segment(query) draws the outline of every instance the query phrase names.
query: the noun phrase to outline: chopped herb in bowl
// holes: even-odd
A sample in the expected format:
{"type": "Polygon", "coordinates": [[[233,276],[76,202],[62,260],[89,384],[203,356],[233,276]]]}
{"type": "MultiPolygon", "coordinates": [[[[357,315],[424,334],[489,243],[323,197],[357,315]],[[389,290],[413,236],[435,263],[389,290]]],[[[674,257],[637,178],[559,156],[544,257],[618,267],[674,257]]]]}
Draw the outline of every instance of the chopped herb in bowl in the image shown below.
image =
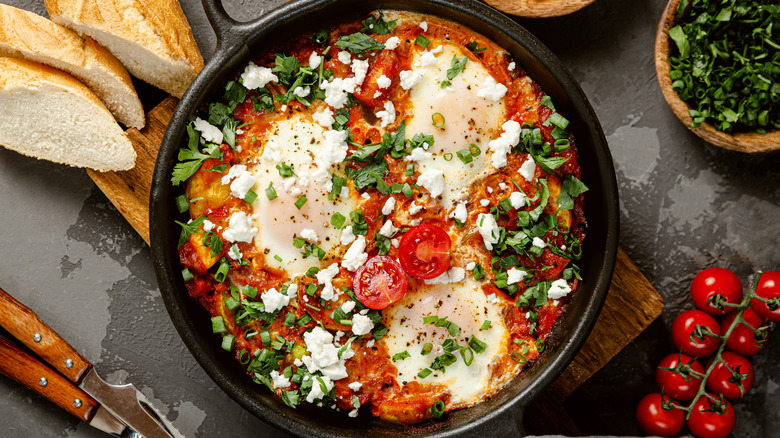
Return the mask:
{"type": "Polygon", "coordinates": [[[780,4],[772,4],[763,0],[680,0],[677,11],[678,24],[668,30],[668,34],[675,44],[677,50],[670,53],[670,76],[673,90],[690,106],[691,128],[696,128],[702,123],[709,123],[716,129],[725,133],[740,132],[766,133],[780,128],[780,4]]]}

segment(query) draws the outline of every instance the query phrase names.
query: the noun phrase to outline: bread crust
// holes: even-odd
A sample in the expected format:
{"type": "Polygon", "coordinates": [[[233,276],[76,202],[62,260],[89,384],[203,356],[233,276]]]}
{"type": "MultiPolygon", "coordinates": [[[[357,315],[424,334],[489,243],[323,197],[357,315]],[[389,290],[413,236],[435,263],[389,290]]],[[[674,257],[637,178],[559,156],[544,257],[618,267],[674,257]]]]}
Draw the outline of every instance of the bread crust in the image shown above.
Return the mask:
{"type": "Polygon", "coordinates": [[[504,12],[517,16],[541,18],[563,16],[581,9],[595,1],[596,0],[485,0],[486,3],[504,12]]]}
{"type": "Polygon", "coordinates": [[[136,154],[127,136],[114,120],[112,115],[95,94],[81,82],[69,74],[46,65],[22,59],[0,57],[0,98],[4,101],[0,109],[0,114],[6,113],[4,117],[0,117],[0,145],[29,156],[79,167],[89,167],[99,171],[118,170],[128,170],[134,166],[136,154]],[[34,99],[48,105],[52,114],[65,113],[74,115],[67,126],[61,127],[46,125],[55,117],[41,111],[33,117],[22,118],[9,116],[24,110],[19,107],[22,101],[14,101],[14,96],[26,96],[28,104],[34,99]],[[67,97],[68,102],[54,102],[54,94],[67,97]],[[24,138],[14,137],[14,133],[25,132],[24,138]],[[87,124],[96,129],[90,132],[83,128],[87,124]],[[82,138],[81,145],[74,142],[72,137],[82,138]],[[62,105],[57,109],[56,104],[62,105]]]}
{"type": "Polygon", "coordinates": [[[107,50],[89,37],[82,37],[64,27],[36,14],[6,5],[0,5],[0,56],[7,56],[40,62],[66,71],[88,84],[119,121],[128,126],[140,129],[144,124],[143,108],[133,85],[129,74],[120,61],[107,50]],[[100,86],[97,74],[111,79],[110,90],[100,86]],[[122,94],[124,105],[117,103],[116,97],[108,94],[118,91],[122,94]]]}
{"type": "MultiPolygon", "coordinates": [[[[79,32],[89,33],[83,26],[118,37],[128,42],[137,44],[157,56],[173,63],[185,63],[188,67],[186,72],[182,73],[181,84],[173,89],[169,87],[161,87],[161,78],[150,78],[137,66],[124,64],[132,74],[179,97],[204,66],[204,62],[196,43],[190,26],[177,0],[46,0],[45,5],[53,21],[62,24],[79,32]]],[[[117,58],[124,59],[121,52],[112,49],[117,58]]],[[[101,41],[97,35],[92,36],[101,41]]]]}

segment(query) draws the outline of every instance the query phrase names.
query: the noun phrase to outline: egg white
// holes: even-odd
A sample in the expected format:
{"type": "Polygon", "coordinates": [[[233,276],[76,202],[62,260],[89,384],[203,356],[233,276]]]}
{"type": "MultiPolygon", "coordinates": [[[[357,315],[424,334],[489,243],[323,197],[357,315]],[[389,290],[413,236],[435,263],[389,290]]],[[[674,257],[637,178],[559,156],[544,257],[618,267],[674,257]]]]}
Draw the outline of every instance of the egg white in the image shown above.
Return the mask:
{"type": "Polygon", "coordinates": [[[293,246],[293,242],[303,229],[313,229],[320,239],[316,244],[330,255],[339,245],[341,232],[330,223],[331,218],[337,211],[346,217],[358,204],[357,194],[353,193],[346,197],[336,196],[333,201],[328,200],[328,192],[323,182],[314,180],[318,170],[313,159],[322,144],[325,129],[312,121],[309,115],[295,112],[291,117],[277,121],[261,142],[265,145],[274,141],[279,147],[281,162],[293,166],[298,182],[287,190],[277,167],[278,162],[259,156],[254,159],[249,168],[256,178],[255,191],[259,195],[253,205],[255,225],[258,229],[254,242],[258,250],[266,253],[265,265],[286,271],[293,277],[314,266],[322,268],[329,264],[326,260],[320,261],[314,256],[303,258],[300,249],[293,246]],[[278,198],[269,200],[264,191],[272,182],[278,198]],[[299,209],[294,205],[301,195],[306,196],[307,202],[299,209]],[[300,190],[301,194],[293,194],[294,187],[300,190]]]}
{"type": "MultiPolygon", "coordinates": [[[[436,65],[421,66],[422,47],[414,45],[413,70],[422,74],[422,78],[411,90],[410,99],[413,109],[413,116],[407,120],[407,133],[411,136],[417,133],[433,134],[435,143],[429,150],[433,157],[419,161],[419,169],[421,173],[429,169],[438,169],[444,173],[445,189],[442,195],[442,203],[445,208],[452,206],[455,200],[459,199],[472,180],[486,168],[490,166],[490,159],[486,159],[488,142],[500,135],[502,123],[506,120],[506,110],[503,97],[498,102],[476,95],[490,73],[481,63],[471,60],[467,61],[463,71],[450,80],[452,86],[441,88],[441,82],[447,80],[447,71],[451,66],[453,56],[460,58],[466,56],[462,47],[451,44],[442,44],[443,51],[436,56],[436,65]],[[470,164],[465,164],[456,156],[458,151],[468,149],[471,144],[476,144],[482,151],[470,164]],[[433,125],[432,116],[438,112],[446,119],[443,128],[437,128],[433,125]],[[444,154],[453,154],[450,161],[445,160],[444,154]]],[[[439,44],[435,41],[428,46],[430,50],[436,49],[439,44]]]]}

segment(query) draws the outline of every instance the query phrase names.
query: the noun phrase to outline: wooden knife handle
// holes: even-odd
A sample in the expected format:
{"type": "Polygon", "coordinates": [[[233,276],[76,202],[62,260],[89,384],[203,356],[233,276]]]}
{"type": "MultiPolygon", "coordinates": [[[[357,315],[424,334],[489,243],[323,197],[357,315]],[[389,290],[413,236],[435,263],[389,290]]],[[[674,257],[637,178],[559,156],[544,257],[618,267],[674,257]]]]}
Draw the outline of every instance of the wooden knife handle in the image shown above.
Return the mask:
{"type": "Polygon", "coordinates": [[[78,384],[81,379],[92,366],[87,360],[47,325],[31,310],[16,300],[0,288],[0,325],[18,340],[47,362],[53,368],[69,379],[73,383],[78,384]]]}
{"type": "Polygon", "coordinates": [[[43,364],[22,350],[0,337],[0,372],[31,389],[78,418],[86,422],[91,421],[99,404],[94,399],[66,379],[43,364]]]}

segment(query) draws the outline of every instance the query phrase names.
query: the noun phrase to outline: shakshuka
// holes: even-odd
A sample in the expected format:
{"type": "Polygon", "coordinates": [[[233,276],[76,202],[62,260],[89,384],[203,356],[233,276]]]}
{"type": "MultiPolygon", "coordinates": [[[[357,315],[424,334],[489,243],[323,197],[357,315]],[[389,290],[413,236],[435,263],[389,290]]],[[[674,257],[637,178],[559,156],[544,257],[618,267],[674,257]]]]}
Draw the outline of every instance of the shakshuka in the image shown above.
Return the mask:
{"type": "Polygon", "coordinates": [[[291,407],[306,403],[347,412],[350,417],[366,412],[392,422],[415,423],[484,401],[538,359],[580,279],[577,265],[586,228],[582,210],[585,185],[581,182],[576,150],[566,117],[507,51],[470,29],[432,15],[379,10],[360,19],[301,35],[257,56],[225,87],[222,99],[204,106],[188,128],[189,142],[181,148],[171,181],[186,188],[175,200],[182,215],[179,251],[187,291],[210,312],[213,331],[221,335],[221,347],[232,352],[256,383],[266,386],[291,407]]]}

